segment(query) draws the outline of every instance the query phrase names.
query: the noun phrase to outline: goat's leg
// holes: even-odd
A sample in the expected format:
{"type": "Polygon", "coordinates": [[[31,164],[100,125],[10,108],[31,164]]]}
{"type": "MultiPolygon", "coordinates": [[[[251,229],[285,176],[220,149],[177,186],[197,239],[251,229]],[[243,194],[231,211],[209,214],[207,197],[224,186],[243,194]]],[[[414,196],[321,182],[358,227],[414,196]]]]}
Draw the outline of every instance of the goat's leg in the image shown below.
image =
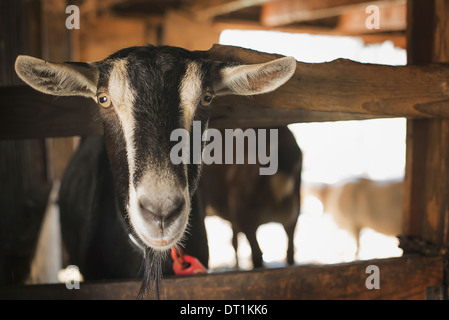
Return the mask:
{"type": "Polygon", "coordinates": [[[257,229],[253,230],[249,230],[245,232],[244,232],[247,238],[251,248],[252,254],[253,268],[258,268],[263,267],[263,261],[262,252],[259,246],[256,235],[256,231],[257,229]]]}
{"type": "Polygon", "coordinates": [[[360,244],[361,228],[359,228],[355,227],[352,231],[352,235],[354,238],[356,242],[356,249],[355,256],[355,260],[361,260],[360,257],[360,244]]]}
{"type": "Polygon", "coordinates": [[[287,235],[288,240],[287,257],[287,261],[288,265],[293,265],[294,263],[294,233],[296,225],[296,223],[293,223],[289,225],[283,225],[285,231],[287,235]]]}
{"type": "Polygon", "coordinates": [[[236,262],[235,265],[235,269],[238,270],[239,268],[238,251],[238,230],[237,230],[233,228],[232,230],[233,232],[232,240],[232,244],[234,248],[235,252],[235,258],[236,262]]]}

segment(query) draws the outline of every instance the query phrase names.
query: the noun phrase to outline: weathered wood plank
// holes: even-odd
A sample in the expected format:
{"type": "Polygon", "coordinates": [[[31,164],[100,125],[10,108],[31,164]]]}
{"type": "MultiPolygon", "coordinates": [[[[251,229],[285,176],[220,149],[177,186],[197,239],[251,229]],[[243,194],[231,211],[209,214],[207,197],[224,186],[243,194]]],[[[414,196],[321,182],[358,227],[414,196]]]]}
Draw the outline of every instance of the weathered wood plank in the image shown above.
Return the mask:
{"type": "Polygon", "coordinates": [[[218,42],[222,30],[214,26],[211,22],[205,21],[196,21],[189,15],[184,12],[170,11],[165,14],[163,28],[162,43],[166,45],[178,46],[190,50],[208,50],[213,44],[218,42]]]}
{"type": "MultiPolygon", "coordinates": [[[[425,240],[438,245],[449,246],[449,119],[422,119],[409,121],[407,125],[407,145],[405,185],[405,197],[403,221],[403,228],[405,234],[421,237],[425,240]]],[[[408,23],[409,27],[408,40],[408,63],[419,64],[449,61],[449,52],[447,48],[449,44],[449,35],[446,31],[449,27],[449,0],[434,0],[430,1],[414,0],[408,2],[408,23]]]]}
{"type": "Polygon", "coordinates": [[[131,46],[146,44],[146,33],[145,20],[136,18],[123,18],[107,16],[103,16],[92,20],[81,20],[86,24],[78,30],[79,42],[78,52],[75,53],[83,61],[97,61],[106,58],[113,53],[121,49],[131,46]]]}
{"type": "Polygon", "coordinates": [[[56,97],[42,94],[28,87],[6,87],[0,89],[0,139],[23,139],[32,138],[55,137],[79,135],[95,135],[102,134],[102,126],[96,121],[97,113],[97,107],[93,100],[80,97],[56,97]]]}
{"type": "MultiPolygon", "coordinates": [[[[0,141],[0,285],[23,283],[28,275],[31,261],[48,197],[50,186],[48,179],[46,164],[45,141],[34,139],[22,141],[0,141]]],[[[14,72],[14,62],[17,54],[41,55],[41,9],[43,4],[39,1],[15,0],[2,0],[0,6],[0,87],[19,85],[21,81],[14,72]]],[[[2,105],[8,102],[1,98],[0,103],[2,105]]],[[[3,126],[2,118],[0,126],[3,126]]]]}
{"type": "Polygon", "coordinates": [[[274,270],[267,270],[244,273],[226,274],[201,278],[201,290],[189,290],[196,285],[194,278],[176,278],[170,279],[172,286],[167,285],[167,298],[174,299],[216,299],[425,299],[425,287],[440,284],[442,280],[441,258],[430,258],[416,257],[414,258],[403,258],[350,263],[337,265],[293,267],[274,270]],[[378,265],[380,272],[380,290],[368,290],[365,285],[367,276],[365,268],[369,265],[378,265]]]}
{"type": "MultiPolygon", "coordinates": [[[[391,66],[364,64],[341,59],[326,63],[313,64],[298,62],[296,72],[290,81],[272,93],[251,97],[227,96],[215,99],[215,112],[212,116],[212,126],[215,119],[218,126],[232,126],[236,123],[241,123],[240,118],[253,119],[252,123],[262,125],[277,125],[298,122],[348,120],[381,117],[431,118],[449,117],[449,64],[437,64],[417,66],[391,66]]],[[[92,100],[81,98],[62,97],[58,98],[44,95],[27,88],[1,88],[0,95],[2,101],[0,108],[0,138],[19,138],[101,134],[101,126],[94,121],[97,111],[92,100]]],[[[254,63],[271,60],[279,56],[236,47],[216,45],[206,53],[211,57],[218,60],[254,63]]]]}
{"type": "Polygon", "coordinates": [[[206,0],[197,0],[189,9],[198,21],[202,21],[211,20],[215,17],[221,15],[233,12],[250,7],[255,6],[261,5],[268,2],[273,0],[217,0],[206,0]]]}
{"type": "Polygon", "coordinates": [[[366,21],[369,16],[366,12],[366,8],[368,4],[362,10],[349,12],[344,14],[339,17],[338,28],[341,32],[346,32],[350,34],[379,33],[379,31],[385,32],[398,31],[405,31],[407,27],[406,18],[406,6],[405,1],[402,3],[396,3],[388,4],[380,8],[379,13],[379,21],[381,22],[380,29],[368,29],[366,26],[366,21]]]}
{"type": "MultiPolygon", "coordinates": [[[[388,116],[394,116],[414,118],[449,117],[449,90],[447,79],[449,64],[437,64],[422,66],[390,66],[359,63],[343,59],[339,59],[331,62],[314,64],[297,62],[297,68],[293,77],[284,85],[272,93],[249,98],[245,97],[228,96],[217,100],[215,105],[236,107],[243,105],[257,108],[262,107],[277,109],[295,109],[317,111],[340,112],[388,116]]],[[[218,60],[255,63],[271,60],[277,56],[251,50],[228,46],[215,45],[209,52],[210,56],[218,60]]]]}
{"type": "MultiPolygon", "coordinates": [[[[260,299],[335,299],[425,299],[426,287],[440,285],[443,280],[443,259],[439,257],[430,257],[414,256],[408,257],[358,262],[324,266],[298,266],[279,269],[270,269],[247,272],[237,272],[181,277],[170,277],[163,280],[161,297],[165,300],[178,299],[188,299],[192,300],[201,299],[209,300],[260,299]],[[367,289],[365,282],[370,273],[365,273],[368,265],[375,265],[379,267],[380,282],[380,289],[367,289]]],[[[0,299],[135,299],[140,286],[140,280],[93,283],[81,283],[79,290],[69,290],[63,285],[43,285],[4,287],[0,287],[0,299]]]]}
{"type": "Polygon", "coordinates": [[[213,22],[214,29],[222,31],[223,30],[257,30],[274,31],[292,33],[305,33],[315,35],[344,36],[352,36],[362,40],[366,44],[382,43],[386,41],[390,41],[393,42],[394,46],[399,48],[406,49],[406,36],[401,32],[375,33],[370,33],[354,34],[355,31],[339,27],[333,28],[327,28],[303,25],[292,25],[281,27],[268,27],[262,26],[258,23],[245,21],[220,21],[213,22]]]}
{"type": "Polygon", "coordinates": [[[381,118],[384,116],[375,116],[371,115],[342,112],[327,112],[321,111],[299,110],[278,109],[274,110],[267,107],[254,107],[242,105],[235,106],[223,105],[216,106],[211,116],[210,127],[223,128],[251,127],[264,126],[268,127],[273,126],[285,125],[293,123],[318,122],[331,121],[360,120],[377,118],[381,118]]]}
{"type": "MultiPolygon", "coordinates": [[[[0,97],[3,101],[0,105],[0,139],[20,139],[93,135],[102,135],[102,127],[96,104],[90,99],[79,97],[58,97],[42,94],[28,87],[9,87],[0,89],[0,97]]],[[[312,122],[367,119],[376,117],[370,115],[335,112],[325,112],[302,110],[275,110],[268,108],[258,108],[242,106],[217,106],[212,114],[210,125],[212,127],[226,128],[256,126],[270,126],[283,125],[295,122],[312,122]]]]}
{"type": "Polygon", "coordinates": [[[404,3],[406,0],[380,0],[376,1],[358,0],[317,0],[313,1],[297,0],[281,0],[279,1],[274,1],[263,5],[261,16],[261,24],[268,26],[277,26],[289,24],[296,22],[301,22],[338,16],[355,10],[364,10],[368,5],[373,4],[380,6],[398,3],[404,3]]]}

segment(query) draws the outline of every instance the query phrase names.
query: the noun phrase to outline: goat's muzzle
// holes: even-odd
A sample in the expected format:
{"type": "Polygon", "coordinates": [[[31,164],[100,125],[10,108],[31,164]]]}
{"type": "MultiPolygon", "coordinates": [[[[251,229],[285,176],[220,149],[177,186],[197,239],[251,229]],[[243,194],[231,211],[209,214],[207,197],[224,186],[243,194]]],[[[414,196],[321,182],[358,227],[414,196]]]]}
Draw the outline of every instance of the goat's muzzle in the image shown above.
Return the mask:
{"type": "Polygon", "coordinates": [[[187,225],[190,206],[189,195],[187,190],[182,191],[177,188],[162,188],[158,186],[151,185],[151,188],[144,185],[138,187],[135,191],[135,196],[130,196],[130,208],[129,213],[132,225],[138,237],[148,246],[156,250],[165,250],[169,249],[181,239],[187,225]]]}

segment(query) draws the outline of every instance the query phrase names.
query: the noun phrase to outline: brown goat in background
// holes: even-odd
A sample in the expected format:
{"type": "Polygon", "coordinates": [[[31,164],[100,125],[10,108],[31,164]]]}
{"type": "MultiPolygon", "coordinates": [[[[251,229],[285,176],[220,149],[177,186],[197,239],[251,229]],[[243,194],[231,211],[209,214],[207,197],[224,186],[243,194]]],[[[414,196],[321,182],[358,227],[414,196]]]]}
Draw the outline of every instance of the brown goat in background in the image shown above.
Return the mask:
{"type": "Polygon", "coordinates": [[[252,251],[252,260],[254,268],[262,267],[263,263],[262,252],[257,242],[256,231],[260,225],[271,222],[277,222],[282,224],[288,237],[287,264],[294,264],[294,247],[293,238],[295,229],[300,211],[300,194],[302,159],[302,153],[291,131],[286,127],[278,127],[278,171],[273,175],[259,175],[260,164],[235,164],[216,164],[203,166],[202,179],[199,187],[202,200],[207,215],[216,215],[232,223],[233,237],[232,242],[237,255],[237,236],[240,231],[246,235],[252,251]]]}

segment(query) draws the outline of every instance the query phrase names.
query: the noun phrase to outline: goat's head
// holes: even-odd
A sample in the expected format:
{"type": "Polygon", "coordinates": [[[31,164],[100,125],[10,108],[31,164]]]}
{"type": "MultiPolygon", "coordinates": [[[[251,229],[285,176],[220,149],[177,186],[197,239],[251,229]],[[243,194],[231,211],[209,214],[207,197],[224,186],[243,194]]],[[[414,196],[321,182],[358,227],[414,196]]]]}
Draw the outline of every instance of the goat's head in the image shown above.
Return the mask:
{"type": "Polygon", "coordinates": [[[106,144],[119,197],[126,218],[140,242],[158,251],[164,251],[180,241],[188,223],[191,197],[195,190],[201,166],[194,164],[173,164],[170,159],[170,151],[176,142],[170,141],[171,132],[179,127],[190,131],[194,120],[202,120],[202,131],[207,127],[212,100],[216,96],[228,94],[251,95],[272,91],[287,81],[293,75],[296,65],[295,59],[287,57],[260,64],[246,65],[208,60],[205,52],[192,52],[176,47],[143,46],[124,49],[99,62],[89,63],[54,63],[27,56],[18,56],[15,67],[17,74],[30,86],[44,93],[63,96],[82,96],[93,98],[98,104],[103,125],[106,144]]]}

